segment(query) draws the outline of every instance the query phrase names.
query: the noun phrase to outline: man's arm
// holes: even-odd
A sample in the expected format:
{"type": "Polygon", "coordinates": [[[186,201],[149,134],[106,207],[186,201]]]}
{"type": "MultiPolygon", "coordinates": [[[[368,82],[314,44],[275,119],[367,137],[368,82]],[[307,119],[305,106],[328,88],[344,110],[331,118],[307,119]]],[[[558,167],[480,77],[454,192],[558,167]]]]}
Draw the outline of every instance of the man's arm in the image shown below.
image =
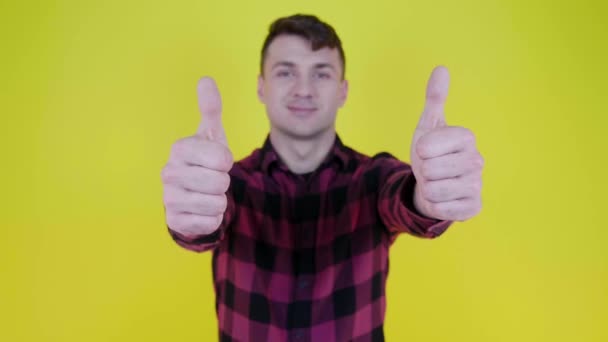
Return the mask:
{"type": "Polygon", "coordinates": [[[197,87],[199,106],[202,117],[202,121],[195,135],[180,140],[173,144],[168,162],[161,172],[166,220],[169,231],[177,243],[188,249],[201,252],[213,248],[223,237],[234,213],[234,204],[229,190],[231,181],[229,172],[233,164],[233,157],[227,143],[221,120],[221,98],[215,82],[209,78],[201,78],[197,87]]]}
{"type": "Polygon", "coordinates": [[[377,206],[380,217],[391,236],[391,241],[393,241],[399,233],[407,233],[418,237],[429,238],[434,238],[439,236],[449,227],[452,222],[428,217],[418,211],[414,203],[414,196],[416,185],[416,180],[410,166],[398,160],[389,154],[383,153],[374,157],[373,167],[379,168],[379,180],[380,186],[377,206]]]}
{"type": "Polygon", "coordinates": [[[226,236],[235,214],[235,207],[231,189],[229,189],[226,194],[228,204],[221,223],[220,223],[219,227],[210,233],[206,233],[196,235],[179,233],[180,232],[174,231],[168,224],[167,227],[170,235],[177,244],[186,249],[196,252],[205,252],[214,249],[226,236]]]}
{"type": "Polygon", "coordinates": [[[402,166],[393,158],[387,158],[378,166],[385,176],[381,188],[378,206],[381,217],[391,233],[408,232],[418,236],[433,238],[442,234],[452,221],[464,221],[476,215],[481,210],[481,175],[483,167],[483,160],[476,146],[474,134],[470,130],[460,127],[447,126],[445,118],[444,110],[449,84],[449,74],[445,67],[437,67],[432,73],[427,86],[425,107],[414,133],[410,154],[412,164],[402,166]]]}
{"type": "Polygon", "coordinates": [[[414,204],[418,211],[426,216],[444,220],[463,221],[475,216],[481,209],[481,193],[482,183],[481,178],[484,161],[477,148],[475,136],[472,131],[462,127],[448,126],[445,119],[444,109],[449,87],[449,73],[445,67],[437,67],[432,73],[427,86],[425,107],[414,133],[410,154],[412,170],[416,180],[416,186],[414,192],[414,204]]]}

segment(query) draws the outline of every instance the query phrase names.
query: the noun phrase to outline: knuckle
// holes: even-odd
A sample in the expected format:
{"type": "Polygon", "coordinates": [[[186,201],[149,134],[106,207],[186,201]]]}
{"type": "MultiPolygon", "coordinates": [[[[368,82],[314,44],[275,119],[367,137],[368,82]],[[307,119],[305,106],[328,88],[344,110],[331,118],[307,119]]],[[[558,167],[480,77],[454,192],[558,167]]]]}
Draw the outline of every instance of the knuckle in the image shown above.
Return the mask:
{"type": "Polygon", "coordinates": [[[217,158],[217,166],[220,170],[224,171],[228,171],[232,168],[233,162],[233,157],[230,151],[226,148],[222,146],[222,147],[219,151],[218,149],[217,158]]]}
{"type": "Polygon", "coordinates": [[[480,206],[475,206],[472,211],[471,216],[472,217],[478,215],[481,211],[481,206],[479,205],[480,206]]]}
{"type": "Polygon", "coordinates": [[[230,150],[227,148],[223,146],[224,152],[224,158],[227,164],[227,168],[231,168],[234,162],[234,158],[230,150]]]}
{"type": "Polygon", "coordinates": [[[203,144],[205,144],[205,148],[203,149],[205,152],[203,157],[208,162],[210,167],[214,169],[221,170],[229,170],[232,164],[232,156],[228,149],[220,143],[213,141],[203,141],[203,144]]]}
{"type": "Polygon", "coordinates": [[[223,215],[218,215],[217,218],[215,229],[216,229],[221,225],[224,220],[224,215],[222,214],[223,215]]]}
{"type": "Polygon", "coordinates": [[[465,211],[460,213],[455,219],[455,220],[463,222],[471,218],[476,215],[474,210],[467,210],[465,211]]]}
{"type": "Polygon", "coordinates": [[[428,162],[423,162],[420,168],[423,178],[427,179],[431,179],[433,176],[433,168],[430,162],[426,161],[428,162]]]}
{"type": "Polygon", "coordinates": [[[205,220],[200,217],[195,216],[191,216],[187,224],[187,228],[194,234],[200,234],[205,233],[208,229],[209,223],[205,220]]]}
{"type": "Polygon", "coordinates": [[[179,215],[169,215],[169,213],[166,217],[166,222],[169,227],[174,230],[179,230],[183,229],[182,224],[181,226],[181,221],[178,216],[179,215]]]}
{"type": "Polygon", "coordinates": [[[477,180],[472,183],[472,189],[474,194],[477,194],[481,192],[482,186],[482,182],[481,180],[477,180]]]}
{"type": "Polygon", "coordinates": [[[168,174],[167,176],[168,171],[168,167],[166,164],[161,170],[160,174],[161,180],[164,183],[166,183],[168,178],[168,174]]]}
{"type": "Polygon", "coordinates": [[[418,140],[418,141],[416,145],[416,152],[420,158],[427,158],[431,153],[430,145],[425,138],[425,135],[418,140]]]}
{"type": "Polygon", "coordinates": [[[171,197],[172,197],[170,193],[166,187],[163,192],[162,199],[163,199],[163,203],[166,207],[167,205],[167,204],[171,202],[171,197]]]}
{"type": "Polygon", "coordinates": [[[448,195],[448,189],[445,184],[439,184],[436,182],[431,182],[429,188],[430,193],[429,191],[430,200],[437,202],[444,201],[448,195]]]}
{"type": "Polygon", "coordinates": [[[474,165],[476,169],[481,169],[484,167],[485,163],[484,157],[480,155],[482,154],[476,153],[478,154],[474,157],[473,164],[474,165]]]}
{"type": "Polygon", "coordinates": [[[442,203],[437,203],[435,205],[434,204],[436,212],[440,215],[439,216],[445,219],[452,220],[455,218],[456,214],[454,209],[453,208],[442,203]]]}
{"type": "Polygon", "coordinates": [[[179,147],[178,148],[177,142],[173,144],[170,149],[170,159],[177,159],[178,155],[178,151],[179,147]]]}
{"type": "Polygon", "coordinates": [[[441,207],[438,203],[430,202],[428,204],[428,210],[433,213],[434,213],[436,217],[444,218],[444,215],[441,207]]]}
{"type": "Polygon", "coordinates": [[[481,210],[481,204],[480,200],[475,200],[468,206],[459,212],[457,214],[457,219],[460,221],[464,221],[469,219],[477,215],[481,210]]]}
{"type": "Polygon", "coordinates": [[[218,214],[222,214],[226,211],[228,203],[226,195],[223,195],[219,196],[219,203],[218,208],[219,206],[218,214]]]}
{"type": "Polygon", "coordinates": [[[482,211],[481,210],[483,206],[482,204],[481,197],[478,197],[475,203],[475,207],[474,205],[475,210],[475,214],[477,214],[482,211]]]}
{"type": "Polygon", "coordinates": [[[220,223],[219,223],[215,217],[199,217],[196,221],[193,228],[194,228],[200,231],[198,232],[205,233],[209,233],[218,228],[220,223]]]}
{"type": "Polygon", "coordinates": [[[185,211],[189,211],[192,206],[191,203],[191,199],[188,193],[184,193],[184,192],[173,187],[168,187],[163,196],[163,201],[165,206],[167,210],[175,214],[178,214],[185,211]]]}
{"type": "Polygon", "coordinates": [[[218,195],[217,196],[213,196],[213,198],[210,198],[205,205],[207,208],[209,216],[210,215],[221,215],[225,212],[227,205],[227,201],[225,197],[226,196],[218,195]]]}
{"type": "Polygon", "coordinates": [[[165,195],[163,201],[164,199],[164,204],[167,210],[172,211],[177,211],[178,207],[179,207],[179,203],[175,196],[167,195],[165,195]]]}
{"type": "Polygon", "coordinates": [[[455,209],[447,207],[443,209],[443,213],[445,217],[448,217],[454,219],[459,217],[458,214],[458,213],[455,209]]]}
{"type": "Polygon", "coordinates": [[[217,191],[221,193],[225,193],[228,189],[230,185],[231,180],[229,174],[227,173],[223,173],[217,180],[217,191]]]}
{"type": "Polygon", "coordinates": [[[429,183],[423,190],[424,197],[429,201],[433,202],[437,201],[439,197],[439,193],[436,185],[429,183]]]}
{"type": "Polygon", "coordinates": [[[464,140],[470,143],[475,143],[476,139],[476,137],[472,130],[471,130],[467,128],[461,128],[462,135],[464,140]]]}
{"type": "Polygon", "coordinates": [[[208,220],[203,219],[205,218],[200,217],[192,216],[190,221],[189,222],[188,226],[189,230],[195,233],[201,233],[208,229],[210,229],[208,220]]]}
{"type": "Polygon", "coordinates": [[[218,229],[222,222],[223,218],[222,216],[219,216],[212,218],[208,223],[205,229],[205,232],[208,234],[212,233],[216,230],[218,229]]]}
{"type": "Polygon", "coordinates": [[[452,220],[457,221],[463,222],[469,219],[470,217],[465,215],[461,215],[457,217],[456,217],[452,220]]]}
{"type": "Polygon", "coordinates": [[[187,142],[186,138],[183,138],[178,140],[172,145],[171,150],[171,156],[177,159],[183,159],[183,158],[186,153],[186,148],[187,142]]]}
{"type": "Polygon", "coordinates": [[[167,165],[161,170],[161,179],[163,183],[168,183],[172,181],[173,175],[173,171],[171,167],[167,165]]]}

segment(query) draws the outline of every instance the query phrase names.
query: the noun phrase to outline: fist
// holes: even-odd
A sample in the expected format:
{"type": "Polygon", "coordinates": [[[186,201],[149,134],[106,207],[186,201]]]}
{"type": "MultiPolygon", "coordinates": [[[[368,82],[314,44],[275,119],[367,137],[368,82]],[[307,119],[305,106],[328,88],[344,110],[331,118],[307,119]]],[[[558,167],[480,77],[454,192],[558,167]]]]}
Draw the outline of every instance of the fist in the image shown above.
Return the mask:
{"type": "Polygon", "coordinates": [[[449,75],[447,69],[443,67],[437,67],[432,73],[427,86],[425,108],[421,116],[413,137],[410,154],[413,172],[416,179],[416,186],[414,196],[414,203],[417,210],[425,216],[441,220],[464,221],[476,215],[481,209],[482,172],[484,161],[476,146],[476,140],[474,134],[466,128],[452,126],[448,126],[445,120],[444,107],[447,96],[449,84],[449,75]]]}
{"type": "Polygon", "coordinates": [[[172,145],[169,160],[162,170],[161,175],[163,187],[163,199],[166,216],[166,222],[170,229],[187,236],[209,234],[215,231],[221,224],[227,205],[226,192],[230,184],[230,178],[228,172],[231,168],[233,163],[233,157],[227,143],[221,120],[222,108],[220,94],[214,81],[209,78],[202,78],[199,82],[197,88],[199,107],[202,119],[196,134],[179,140],[172,145]]]}

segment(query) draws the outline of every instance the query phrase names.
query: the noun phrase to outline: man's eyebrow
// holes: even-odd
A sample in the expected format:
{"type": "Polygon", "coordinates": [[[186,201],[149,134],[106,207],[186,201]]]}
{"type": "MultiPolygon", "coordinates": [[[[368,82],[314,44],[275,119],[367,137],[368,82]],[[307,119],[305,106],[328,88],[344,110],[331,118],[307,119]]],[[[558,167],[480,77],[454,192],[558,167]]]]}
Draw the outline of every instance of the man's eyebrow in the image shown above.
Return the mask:
{"type": "Polygon", "coordinates": [[[318,63],[313,66],[317,69],[325,68],[329,68],[335,71],[337,71],[335,67],[332,64],[328,63],[318,63]]]}
{"type": "Polygon", "coordinates": [[[280,62],[276,62],[272,67],[271,70],[281,66],[291,67],[295,67],[295,63],[287,61],[278,61],[280,62]]]}
{"type": "MultiPolygon", "coordinates": [[[[280,62],[276,62],[272,67],[271,70],[281,66],[288,67],[292,68],[296,66],[296,64],[292,62],[286,61],[278,61],[280,62]]],[[[315,70],[316,69],[329,68],[335,71],[337,71],[334,65],[333,65],[329,63],[318,63],[314,65],[315,70]]]]}

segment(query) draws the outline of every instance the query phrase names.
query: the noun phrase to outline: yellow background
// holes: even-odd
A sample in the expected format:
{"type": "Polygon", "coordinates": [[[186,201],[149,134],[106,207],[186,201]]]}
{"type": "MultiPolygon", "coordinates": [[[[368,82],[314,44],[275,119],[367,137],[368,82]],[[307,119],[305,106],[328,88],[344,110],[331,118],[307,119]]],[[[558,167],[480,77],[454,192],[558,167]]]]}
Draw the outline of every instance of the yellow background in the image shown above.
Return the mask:
{"type": "Polygon", "coordinates": [[[606,216],[606,102],[608,15],[603,1],[333,1],[74,1],[4,2],[0,3],[0,88],[1,138],[0,341],[205,341],[218,339],[209,254],[196,254],[180,249],[166,234],[161,196],[160,171],[175,140],[195,132],[199,119],[194,86],[201,75],[215,76],[224,98],[224,123],[234,155],[239,159],[261,144],[268,128],[264,111],[255,94],[260,48],[270,21],[296,12],[315,13],[335,26],[343,40],[351,89],[346,107],[339,113],[338,131],[346,143],[368,154],[386,150],[407,161],[411,136],[423,104],[425,83],[434,65],[443,64],[451,70],[452,82],[446,110],[448,123],[473,129],[486,162],[482,214],[468,222],[455,224],[444,236],[431,242],[402,235],[391,251],[386,330],[388,341],[608,341],[608,229],[601,219],[606,216]]]}

